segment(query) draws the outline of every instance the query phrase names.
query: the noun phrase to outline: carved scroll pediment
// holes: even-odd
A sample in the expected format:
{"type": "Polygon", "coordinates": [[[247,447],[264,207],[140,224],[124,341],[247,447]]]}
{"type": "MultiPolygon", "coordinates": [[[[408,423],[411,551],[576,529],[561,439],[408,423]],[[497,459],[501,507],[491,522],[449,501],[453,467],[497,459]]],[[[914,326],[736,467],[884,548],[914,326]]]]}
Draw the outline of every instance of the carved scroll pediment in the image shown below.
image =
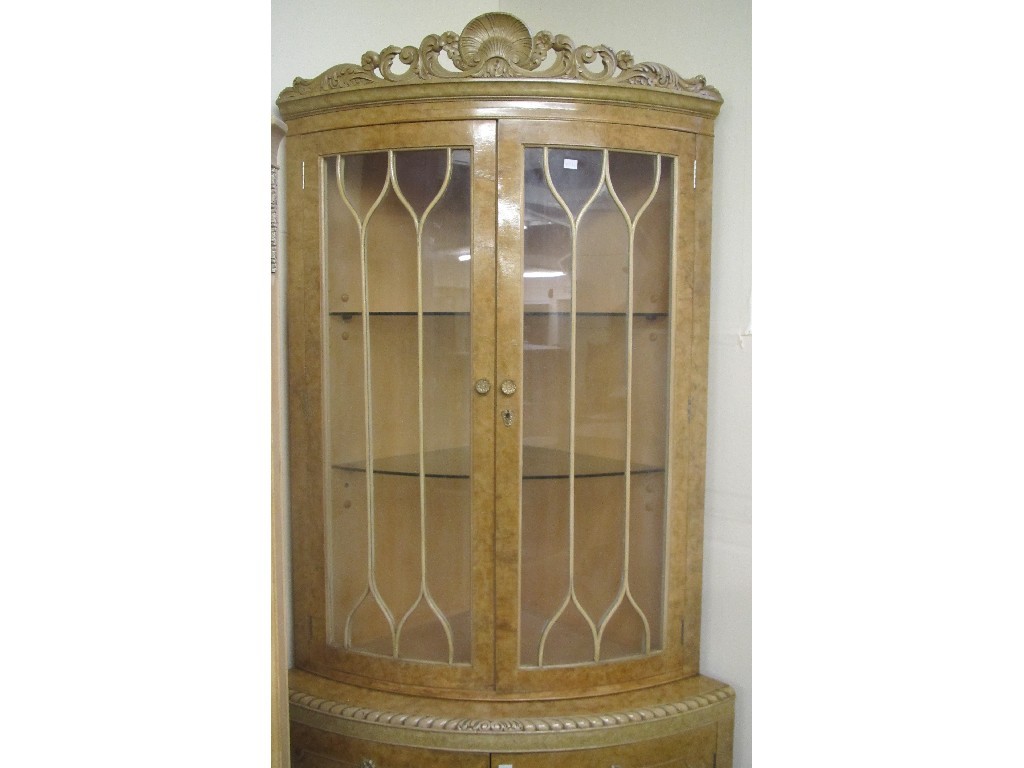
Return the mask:
{"type": "Polygon", "coordinates": [[[569,37],[544,31],[532,35],[522,21],[507,13],[488,13],[471,20],[460,34],[451,31],[427,36],[419,46],[389,46],[378,53],[366,52],[360,64],[340,64],[311,79],[296,78],[292,86],[281,93],[279,102],[343,90],[379,86],[472,79],[531,79],[566,80],[661,89],[721,101],[721,94],[702,77],[684,78],[665,65],[650,62],[636,63],[628,51],[615,51],[607,46],[576,46],[569,37]],[[396,74],[396,61],[406,69],[396,74]]]}

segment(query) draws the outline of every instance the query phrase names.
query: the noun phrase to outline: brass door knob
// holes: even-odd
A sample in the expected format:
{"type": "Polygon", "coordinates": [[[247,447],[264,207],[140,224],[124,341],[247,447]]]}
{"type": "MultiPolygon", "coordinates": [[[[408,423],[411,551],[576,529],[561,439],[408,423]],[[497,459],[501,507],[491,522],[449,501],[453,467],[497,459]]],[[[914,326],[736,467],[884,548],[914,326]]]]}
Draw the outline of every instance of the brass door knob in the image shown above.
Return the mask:
{"type": "Polygon", "coordinates": [[[513,394],[517,391],[517,386],[515,382],[510,379],[505,379],[502,383],[500,388],[503,394],[507,396],[511,396],[513,394]]]}
{"type": "Polygon", "coordinates": [[[476,392],[482,395],[486,394],[490,391],[491,387],[489,380],[485,378],[481,378],[476,381],[474,387],[476,392]]]}

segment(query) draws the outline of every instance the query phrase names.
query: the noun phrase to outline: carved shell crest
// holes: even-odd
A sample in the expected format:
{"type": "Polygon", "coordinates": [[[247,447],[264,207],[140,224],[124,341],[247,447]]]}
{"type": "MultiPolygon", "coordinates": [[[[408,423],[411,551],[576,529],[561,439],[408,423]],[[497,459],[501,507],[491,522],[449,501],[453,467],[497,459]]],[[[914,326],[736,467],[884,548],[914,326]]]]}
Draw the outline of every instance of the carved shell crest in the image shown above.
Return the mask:
{"type": "Polygon", "coordinates": [[[426,36],[419,46],[388,47],[377,53],[371,51],[364,54],[360,64],[339,64],[313,79],[296,78],[292,86],[282,91],[279,102],[339,90],[373,86],[474,78],[509,78],[574,80],[656,88],[721,101],[721,94],[702,77],[684,78],[665,65],[649,62],[636,64],[628,51],[615,52],[607,46],[576,46],[568,36],[542,31],[532,36],[525,24],[513,15],[495,12],[482,15],[469,22],[460,35],[453,32],[426,36]],[[407,69],[398,74],[393,69],[396,60],[407,69]],[[449,69],[441,61],[442,52],[456,70],[449,69]]]}

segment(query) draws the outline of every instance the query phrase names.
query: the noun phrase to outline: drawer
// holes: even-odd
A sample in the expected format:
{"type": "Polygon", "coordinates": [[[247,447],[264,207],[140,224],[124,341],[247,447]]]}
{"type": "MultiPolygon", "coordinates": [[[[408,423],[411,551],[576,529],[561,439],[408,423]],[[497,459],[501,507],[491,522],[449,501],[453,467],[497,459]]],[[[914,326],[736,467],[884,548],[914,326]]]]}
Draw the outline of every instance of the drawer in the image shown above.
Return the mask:
{"type": "Polygon", "coordinates": [[[460,753],[375,743],[307,727],[293,721],[291,730],[292,768],[447,768],[486,768],[490,765],[487,753],[460,753]]]}
{"type": "Polygon", "coordinates": [[[544,753],[496,754],[491,756],[490,768],[715,768],[716,755],[717,728],[714,724],[685,733],[637,743],[589,750],[544,753]]]}

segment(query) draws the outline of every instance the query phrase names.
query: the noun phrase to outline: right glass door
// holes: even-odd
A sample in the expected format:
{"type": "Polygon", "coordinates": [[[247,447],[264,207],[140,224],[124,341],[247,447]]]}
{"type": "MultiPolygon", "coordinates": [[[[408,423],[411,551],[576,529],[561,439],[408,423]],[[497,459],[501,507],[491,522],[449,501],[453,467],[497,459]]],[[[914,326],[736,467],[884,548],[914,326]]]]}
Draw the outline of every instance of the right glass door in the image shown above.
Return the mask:
{"type": "MultiPolygon", "coordinates": [[[[524,126],[515,132],[521,185],[515,253],[519,262],[519,302],[506,302],[499,284],[499,305],[514,303],[520,313],[520,452],[517,477],[518,507],[510,524],[518,530],[516,685],[550,687],[558,671],[571,667],[575,686],[588,668],[603,682],[614,684],[616,675],[663,674],[672,666],[666,656],[667,628],[680,609],[668,600],[675,558],[686,557],[681,547],[672,545],[671,494],[671,417],[675,282],[678,251],[686,241],[679,230],[680,169],[692,163],[692,137],[667,131],[622,132],[595,125],[581,136],[577,126],[566,144],[552,127],[524,126]]],[[[505,139],[505,152],[512,152],[513,141],[505,139]]],[[[510,230],[504,245],[513,246],[510,230]]]]}

